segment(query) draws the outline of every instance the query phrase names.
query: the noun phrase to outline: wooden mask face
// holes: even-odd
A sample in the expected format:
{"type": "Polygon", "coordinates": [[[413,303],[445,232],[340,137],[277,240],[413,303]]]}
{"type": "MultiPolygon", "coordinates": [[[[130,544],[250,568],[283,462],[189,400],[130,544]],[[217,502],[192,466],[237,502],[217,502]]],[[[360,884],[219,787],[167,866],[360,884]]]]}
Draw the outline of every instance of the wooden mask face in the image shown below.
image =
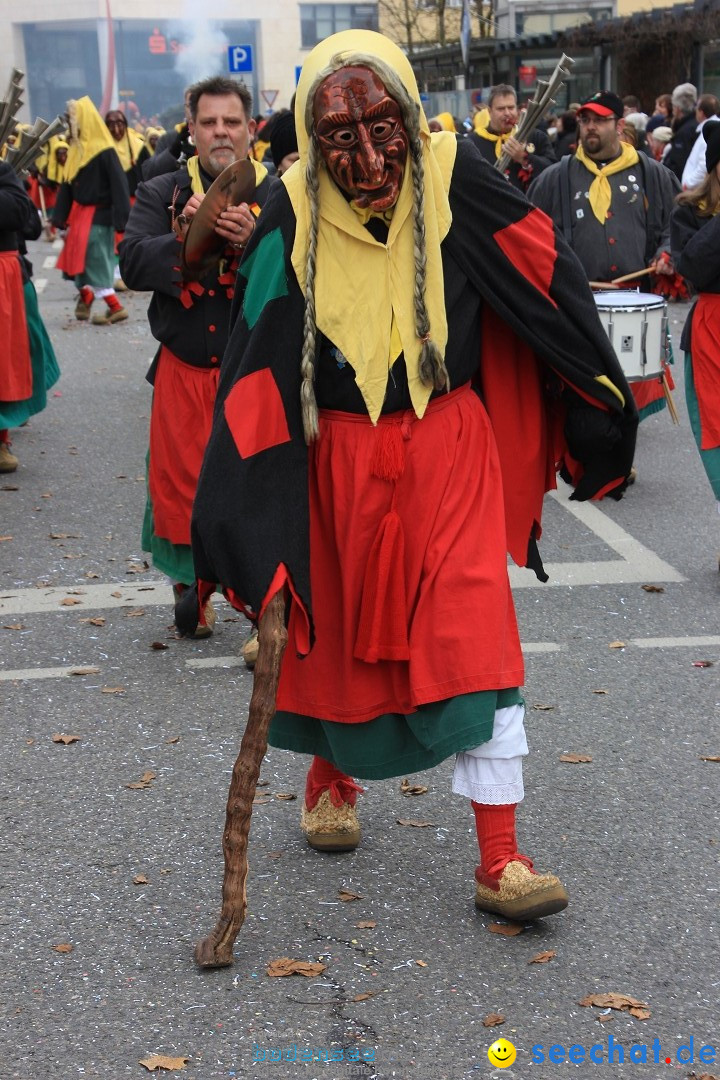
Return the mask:
{"type": "Polygon", "coordinates": [[[395,205],[399,196],[409,145],[409,141],[398,103],[391,97],[379,77],[367,67],[345,67],[327,77],[316,90],[313,103],[313,119],[320,150],[330,176],[359,208],[383,211],[395,205]]]}

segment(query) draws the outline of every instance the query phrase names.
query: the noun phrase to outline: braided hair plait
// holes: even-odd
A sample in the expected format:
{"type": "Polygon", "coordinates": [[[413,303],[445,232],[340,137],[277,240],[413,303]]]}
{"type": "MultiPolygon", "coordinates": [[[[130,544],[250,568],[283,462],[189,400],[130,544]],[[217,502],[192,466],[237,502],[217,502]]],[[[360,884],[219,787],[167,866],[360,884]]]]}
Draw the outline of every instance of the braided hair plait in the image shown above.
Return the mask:
{"type": "Polygon", "coordinates": [[[303,326],[303,341],[301,363],[301,407],[305,440],[308,445],[318,437],[318,411],[314,388],[316,341],[317,332],[315,310],[314,283],[315,279],[319,213],[318,202],[319,180],[319,154],[315,140],[311,138],[309,144],[305,179],[310,205],[310,225],[306,266],[305,303],[303,326]]]}
{"type": "Polygon", "coordinates": [[[422,145],[419,132],[409,133],[413,191],[413,212],[414,262],[413,293],[416,333],[421,343],[419,362],[419,372],[422,382],[438,391],[450,389],[450,380],[443,356],[439,348],[430,338],[430,324],[425,297],[427,264],[424,213],[424,170],[422,154],[422,145]]]}

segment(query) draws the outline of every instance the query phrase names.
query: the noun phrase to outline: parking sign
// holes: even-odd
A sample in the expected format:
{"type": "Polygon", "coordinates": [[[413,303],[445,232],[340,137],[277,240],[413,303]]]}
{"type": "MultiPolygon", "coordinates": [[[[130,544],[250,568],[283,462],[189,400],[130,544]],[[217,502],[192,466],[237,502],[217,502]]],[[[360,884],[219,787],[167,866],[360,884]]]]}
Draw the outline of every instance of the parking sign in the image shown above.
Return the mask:
{"type": "Polygon", "coordinates": [[[240,45],[232,45],[228,46],[228,69],[231,74],[244,73],[249,73],[253,71],[253,47],[247,43],[240,45]]]}

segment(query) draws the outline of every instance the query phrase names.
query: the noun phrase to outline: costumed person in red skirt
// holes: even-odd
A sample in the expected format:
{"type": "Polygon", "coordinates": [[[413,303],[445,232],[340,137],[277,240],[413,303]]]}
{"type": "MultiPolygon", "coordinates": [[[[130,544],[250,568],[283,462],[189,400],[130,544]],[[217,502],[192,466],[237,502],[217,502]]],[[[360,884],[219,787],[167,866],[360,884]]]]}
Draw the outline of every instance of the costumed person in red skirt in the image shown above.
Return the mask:
{"type": "Polygon", "coordinates": [[[56,267],[74,281],[79,292],[74,312],[77,320],[86,321],[91,318],[91,306],[96,299],[104,299],[107,310],[93,315],[91,322],[96,325],[110,325],[126,320],[129,312],[119,303],[113,284],[115,264],[115,234],[124,232],[130,208],[128,186],[113,139],[92,101],[87,96],[67,103],[71,137],[66,169],[66,178],[59,191],[53,214],[54,226],[69,229],[56,267]]]}
{"type": "Polygon", "coordinates": [[[256,618],[281,588],[290,600],[289,636],[269,738],[272,745],[312,755],[301,822],[310,846],[327,852],[354,849],[360,838],[356,780],[404,776],[455,756],[454,791],[471,799],[480,846],[475,899],[479,909],[530,920],[564,909],[568,894],[556,875],[537,872],[516,841],[514,811],[523,797],[522,759],[527,752],[522,696],[523,660],[507,571],[506,552],[545,578],[537,547],[543,497],[560,462],[580,499],[622,494],[633,456],[637,417],[631,394],[601,324],[581,266],[547,219],[486,162],[472,144],[447,131],[431,135],[410,65],[400,49],[379,33],[347,30],[317,45],[303,66],[295,100],[299,158],[272,191],[239,270],[233,327],[223,363],[214,422],[195,501],[192,536],[199,596],[186,595],[175,615],[190,630],[217,581],[235,606],[256,618]]]}
{"type": "MultiPolygon", "coordinates": [[[[190,518],[197,480],[211,426],[221,359],[226,345],[238,263],[272,183],[264,167],[255,162],[256,186],[252,203],[227,208],[214,227],[225,243],[216,262],[199,281],[184,281],[180,265],[183,236],[214,180],[234,161],[247,159],[254,123],[251,118],[251,95],[244,85],[228,78],[214,77],[190,87],[188,95],[190,115],[189,132],[198,151],[175,171],[163,173],[139,186],[120,253],[121,276],[130,289],[153,292],[148,311],[151,332],[160,345],[148,375],[153,386],[148,467],[148,497],[142,531],[143,550],[151,552],[153,564],[171,578],[177,596],[196,580],[190,545],[190,518]]],[[[207,637],[212,631],[216,615],[210,601],[194,637],[207,637]]]]}
{"type": "Polygon", "coordinates": [[[685,356],[686,399],[691,424],[704,468],[720,510],[720,122],[706,127],[706,175],[701,185],[678,196],[678,205],[673,212],[671,226],[673,256],[679,271],[692,285],[699,295],[685,323],[681,343],[685,356]]]}
{"type": "Polygon", "coordinates": [[[3,329],[3,347],[0,351],[0,473],[16,471],[19,459],[11,451],[10,429],[21,426],[31,417],[44,409],[47,401],[47,390],[57,382],[60,373],[52,346],[39,312],[36,293],[30,275],[32,267],[22,254],[25,250],[24,239],[38,239],[41,229],[41,223],[36,210],[21,181],[8,163],[0,162],[0,325],[3,329]]]}

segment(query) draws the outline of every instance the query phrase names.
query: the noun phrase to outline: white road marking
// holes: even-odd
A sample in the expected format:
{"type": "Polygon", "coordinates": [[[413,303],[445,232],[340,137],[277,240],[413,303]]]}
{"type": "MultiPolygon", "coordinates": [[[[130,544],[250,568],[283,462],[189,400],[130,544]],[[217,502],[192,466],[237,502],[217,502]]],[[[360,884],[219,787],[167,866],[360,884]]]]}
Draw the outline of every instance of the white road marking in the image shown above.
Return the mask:
{"type": "Polygon", "coordinates": [[[617,584],[660,581],[667,582],[682,582],[686,580],[680,573],[619,526],[593,503],[570,501],[566,496],[556,491],[549,495],[622,558],[618,560],[611,560],[579,562],[545,563],[545,569],[551,579],[546,583],[540,582],[532,571],[511,565],[509,569],[510,582],[513,589],[542,587],[617,584]]]}
{"type": "Polygon", "coordinates": [[[229,655],[209,658],[190,658],[185,660],[185,666],[191,669],[214,668],[230,668],[240,666],[245,666],[244,662],[240,657],[229,655]]]}
{"type": "Polygon", "coordinates": [[[0,681],[19,681],[45,679],[71,676],[75,678],[81,678],[82,676],[72,674],[80,668],[90,666],[78,664],[71,667],[37,668],[0,671],[0,681]]]}
{"type": "Polygon", "coordinates": [[[54,255],[49,255],[44,258],[43,264],[43,269],[54,269],[56,266],[58,256],[54,255]]]}
{"type": "Polygon", "coordinates": [[[64,245],[64,241],[61,237],[57,237],[53,240],[52,245],[52,250],[57,251],[61,251],[64,245]]]}
{"type": "Polygon", "coordinates": [[[47,278],[38,278],[33,280],[35,289],[37,294],[41,294],[45,289],[47,285],[47,278]]]}
{"type": "Polygon", "coordinates": [[[164,582],[149,580],[132,584],[122,583],[70,585],[64,588],[54,587],[35,589],[9,590],[0,594],[0,616],[26,614],[57,611],[78,613],[84,611],[131,607],[167,606],[171,608],[174,602],[171,587],[164,582]],[[76,604],[61,604],[65,598],[76,600],[76,604]]]}
{"type": "Polygon", "coordinates": [[[700,648],[706,646],[720,646],[720,636],[691,636],[687,637],[673,637],[643,638],[631,639],[629,643],[640,648],[668,648],[685,647],[700,648]]]}

